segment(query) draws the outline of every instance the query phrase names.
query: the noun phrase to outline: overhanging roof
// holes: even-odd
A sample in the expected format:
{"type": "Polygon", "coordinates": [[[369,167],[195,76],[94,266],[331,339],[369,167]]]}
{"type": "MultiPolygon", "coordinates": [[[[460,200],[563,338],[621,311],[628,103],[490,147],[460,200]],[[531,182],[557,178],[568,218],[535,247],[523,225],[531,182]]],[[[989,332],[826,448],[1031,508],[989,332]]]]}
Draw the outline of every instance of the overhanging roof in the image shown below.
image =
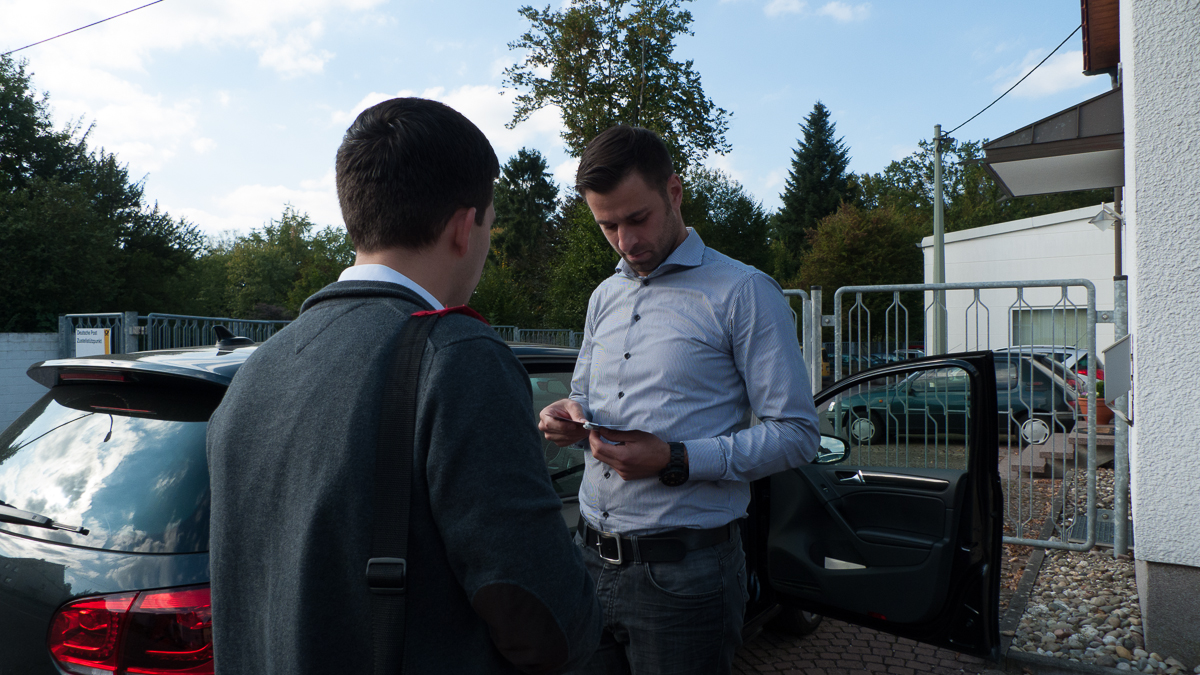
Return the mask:
{"type": "Polygon", "coordinates": [[[1123,108],[1121,90],[1117,88],[1013,132],[984,145],[985,157],[981,163],[1009,196],[1025,196],[1124,186],[1123,108]]]}

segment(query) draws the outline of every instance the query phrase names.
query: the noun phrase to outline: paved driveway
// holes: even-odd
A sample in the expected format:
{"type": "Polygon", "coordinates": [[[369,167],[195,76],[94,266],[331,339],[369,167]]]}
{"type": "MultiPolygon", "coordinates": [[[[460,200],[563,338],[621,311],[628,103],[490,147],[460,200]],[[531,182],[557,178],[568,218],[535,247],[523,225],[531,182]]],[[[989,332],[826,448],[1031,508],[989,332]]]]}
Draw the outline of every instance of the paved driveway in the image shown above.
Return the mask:
{"type": "Polygon", "coordinates": [[[805,675],[877,675],[883,673],[894,675],[949,675],[959,673],[977,674],[997,667],[980,659],[826,618],[816,632],[802,639],[764,631],[740,649],[734,662],[734,673],[744,674],[775,673],[801,673],[805,675]]]}

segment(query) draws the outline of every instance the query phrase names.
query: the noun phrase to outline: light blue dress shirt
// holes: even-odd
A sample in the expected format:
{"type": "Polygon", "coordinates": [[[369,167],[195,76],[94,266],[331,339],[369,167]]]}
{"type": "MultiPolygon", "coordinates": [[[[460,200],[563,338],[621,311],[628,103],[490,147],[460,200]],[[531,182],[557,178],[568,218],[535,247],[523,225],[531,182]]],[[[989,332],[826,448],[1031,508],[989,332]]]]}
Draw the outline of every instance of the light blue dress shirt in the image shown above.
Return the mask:
{"type": "Polygon", "coordinates": [[[819,446],[818,422],[796,333],[780,286],[766,274],[706,247],[698,234],[689,228],[689,236],[647,277],[639,277],[622,259],[616,274],[600,284],[590,298],[582,345],[572,381],[572,398],[582,405],[590,421],[647,431],[668,442],[683,442],[687,445],[690,477],[683,486],[667,487],[655,477],[627,481],[588,453],[580,495],[581,514],[597,529],[628,534],[647,534],[681,527],[705,529],[720,526],[745,515],[750,496],[749,482],[811,461],[819,446]],[[750,427],[752,411],[763,423],[750,427]]]}

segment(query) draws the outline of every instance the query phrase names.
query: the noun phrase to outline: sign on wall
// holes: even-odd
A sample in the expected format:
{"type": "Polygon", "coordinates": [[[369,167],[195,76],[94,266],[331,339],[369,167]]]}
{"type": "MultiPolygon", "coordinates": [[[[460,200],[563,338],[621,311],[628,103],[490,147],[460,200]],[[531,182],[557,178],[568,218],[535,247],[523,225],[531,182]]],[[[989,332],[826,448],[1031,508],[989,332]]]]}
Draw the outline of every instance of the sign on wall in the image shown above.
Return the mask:
{"type": "Polygon", "coordinates": [[[75,348],[76,356],[86,356],[111,354],[111,329],[105,328],[75,328],[75,348]]]}

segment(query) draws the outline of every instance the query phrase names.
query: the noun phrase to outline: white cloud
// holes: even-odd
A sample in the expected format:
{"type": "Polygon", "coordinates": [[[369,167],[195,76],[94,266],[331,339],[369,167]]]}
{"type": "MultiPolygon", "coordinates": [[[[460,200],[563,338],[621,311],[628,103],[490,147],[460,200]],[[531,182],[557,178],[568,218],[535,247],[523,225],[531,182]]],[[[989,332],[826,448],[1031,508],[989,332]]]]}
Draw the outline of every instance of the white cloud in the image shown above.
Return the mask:
{"type": "Polygon", "coordinates": [[[867,19],[870,14],[870,3],[865,3],[857,5],[852,5],[835,0],[822,6],[817,12],[817,14],[827,16],[841,22],[861,21],[867,19]]]}
{"type": "Polygon", "coordinates": [[[304,180],[296,187],[281,185],[243,185],[216,199],[210,208],[183,208],[165,205],[172,215],[184,217],[210,236],[228,232],[243,234],[281,216],[285,204],[290,204],[303,213],[307,213],[318,228],[330,225],[341,227],[343,223],[336,195],[334,172],[331,170],[319,178],[304,180]]]}
{"type": "MultiPolygon", "coordinates": [[[[1048,60],[1013,91],[1012,96],[1022,98],[1039,98],[1086,85],[1093,81],[1089,77],[1082,74],[1082,51],[1073,51],[1055,55],[1048,60]]],[[[990,79],[995,80],[994,90],[998,93],[1005,91],[1033,68],[1044,58],[1045,50],[1034,50],[1029,52],[1019,65],[1015,64],[997,70],[990,79]]]]}
{"type": "Polygon", "coordinates": [[[260,41],[256,44],[261,50],[259,63],[276,71],[286,78],[293,78],[301,75],[320,73],[323,69],[326,62],[333,58],[332,53],[322,49],[314,49],[313,42],[321,36],[323,29],[321,22],[315,20],[303,29],[292,31],[281,41],[272,35],[270,39],[260,41]]]}
{"type": "MultiPolygon", "coordinates": [[[[79,119],[96,125],[89,143],[118,153],[134,174],[158,169],[187,147],[206,146],[201,129],[202,102],[190,98],[171,100],[143,87],[151,63],[159,56],[201,46],[222,52],[245,48],[257,54],[259,66],[286,78],[319,72],[334,55],[322,47],[323,19],[334,14],[367,10],[382,4],[385,0],[299,0],[259,3],[240,0],[212,0],[201,3],[162,3],[38,47],[27,54],[35,66],[35,87],[52,92],[53,115],[59,124],[79,119]]],[[[59,0],[51,4],[6,0],[0,0],[0,45],[15,48],[112,15],[111,3],[97,3],[91,0],[59,0]]],[[[231,99],[228,91],[217,91],[216,102],[226,107],[231,99]]]]}
{"type": "Polygon", "coordinates": [[[801,13],[805,10],[807,3],[800,0],[771,0],[764,8],[764,12],[767,16],[774,17],[789,14],[797,14],[801,13]]]}
{"type": "Polygon", "coordinates": [[[579,162],[578,158],[569,157],[552,169],[552,174],[562,190],[562,196],[566,196],[574,192],[575,180],[579,162]]]}
{"type": "Polygon", "coordinates": [[[191,142],[192,149],[198,154],[205,154],[216,147],[216,142],[210,138],[199,138],[191,142]]]}
{"type": "Polygon", "coordinates": [[[340,127],[348,127],[363,110],[390,98],[416,96],[440,101],[457,110],[478,126],[492,144],[501,161],[523,147],[534,147],[546,151],[552,148],[561,148],[561,117],[557,107],[548,107],[533,113],[530,118],[513,129],[508,129],[504,126],[513,119],[512,92],[492,85],[465,85],[449,92],[443,87],[430,88],[418,93],[410,90],[403,90],[389,94],[371,92],[348,110],[331,112],[331,123],[340,127]]]}

